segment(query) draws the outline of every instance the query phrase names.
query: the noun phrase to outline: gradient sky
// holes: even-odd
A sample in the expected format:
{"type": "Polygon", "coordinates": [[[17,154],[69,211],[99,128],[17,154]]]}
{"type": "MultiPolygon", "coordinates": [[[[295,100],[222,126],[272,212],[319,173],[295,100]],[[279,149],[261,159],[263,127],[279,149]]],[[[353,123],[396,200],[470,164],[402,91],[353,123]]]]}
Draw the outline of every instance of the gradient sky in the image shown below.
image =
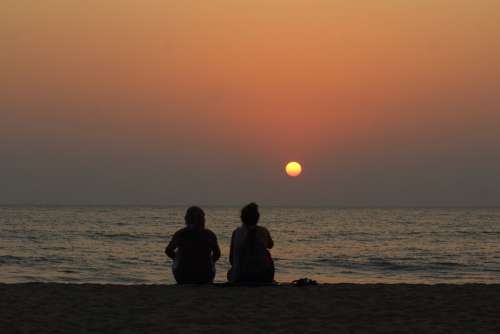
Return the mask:
{"type": "Polygon", "coordinates": [[[265,205],[360,206],[500,206],[500,0],[363,0],[215,0],[211,1],[121,0],[3,0],[0,5],[0,204],[88,204],[239,205],[252,200],[265,205]],[[285,176],[283,166],[289,159],[303,162],[304,174],[294,179],[285,176]]]}

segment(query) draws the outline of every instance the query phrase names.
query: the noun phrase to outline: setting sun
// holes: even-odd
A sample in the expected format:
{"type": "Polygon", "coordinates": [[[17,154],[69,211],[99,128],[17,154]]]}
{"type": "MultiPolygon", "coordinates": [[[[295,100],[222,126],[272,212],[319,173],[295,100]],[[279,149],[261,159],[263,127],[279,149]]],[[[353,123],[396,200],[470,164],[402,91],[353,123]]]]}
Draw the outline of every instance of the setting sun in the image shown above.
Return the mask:
{"type": "Polygon", "coordinates": [[[295,177],[299,176],[302,172],[302,167],[300,163],[293,161],[287,164],[285,168],[287,175],[292,176],[290,177],[295,177]]]}

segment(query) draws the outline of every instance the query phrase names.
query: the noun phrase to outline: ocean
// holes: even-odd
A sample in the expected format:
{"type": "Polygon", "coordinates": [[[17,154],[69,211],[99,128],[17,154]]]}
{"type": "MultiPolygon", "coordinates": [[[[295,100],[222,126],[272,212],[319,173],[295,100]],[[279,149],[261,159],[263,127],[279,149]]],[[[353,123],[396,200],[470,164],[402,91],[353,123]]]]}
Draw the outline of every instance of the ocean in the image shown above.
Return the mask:
{"type": "MultiPolygon", "coordinates": [[[[500,283],[500,208],[428,208],[265,208],[261,209],[261,224],[269,229],[275,242],[272,252],[276,267],[276,280],[282,283],[307,276],[321,283],[500,283]]],[[[37,206],[33,207],[5,206],[0,208],[0,283],[44,282],[127,284],[170,284],[175,282],[171,273],[171,262],[164,254],[165,246],[175,231],[184,226],[185,207],[79,207],[37,206]]],[[[217,264],[216,281],[224,283],[229,266],[228,252],[231,233],[239,224],[239,208],[206,207],[206,226],[217,234],[222,251],[222,258],[217,264]]]]}

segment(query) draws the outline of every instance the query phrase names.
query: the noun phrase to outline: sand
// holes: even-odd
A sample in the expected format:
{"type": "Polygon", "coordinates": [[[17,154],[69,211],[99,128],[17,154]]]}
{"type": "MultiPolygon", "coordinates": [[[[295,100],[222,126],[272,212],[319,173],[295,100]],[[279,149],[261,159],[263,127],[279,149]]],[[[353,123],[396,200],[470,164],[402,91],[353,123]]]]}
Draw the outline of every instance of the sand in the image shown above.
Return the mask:
{"type": "Polygon", "coordinates": [[[302,287],[283,286],[269,287],[172,286],[148,285],[121,286],[117,285],[33,284],[0,284],[0,333],[195,333],[199,332],[214,333],[500,333],[500,285],[363,285],[343,284],[302,287]]]}

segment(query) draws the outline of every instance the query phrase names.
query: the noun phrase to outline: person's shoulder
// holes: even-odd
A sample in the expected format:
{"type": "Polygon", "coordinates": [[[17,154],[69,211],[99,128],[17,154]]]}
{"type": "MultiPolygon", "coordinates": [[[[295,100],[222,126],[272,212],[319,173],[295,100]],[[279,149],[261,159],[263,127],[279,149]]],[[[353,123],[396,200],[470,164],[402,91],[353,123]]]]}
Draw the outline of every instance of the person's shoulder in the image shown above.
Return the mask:
{"type": "Polygon", "coordinates": [[[216,235],[212,230],[208,229],[204,229],[204,233],[210,236],[211,237],[215,237],[216,239],[216,235]]]}
{"type": "Polygon", "coordinates": [[[244,228],[242,226],[238,226],[240,227],[235,228],[232,233],[233,235],[236,234],[240,233],[242,232],[244,228]]]}
{"type": "Polygon", "coordinates": [[[240,227],[235,228],[232,233],[232,238],[235,238],[239,236],[240,235],[241,235],[243,229],[240,225],[240,227]]]}
{"type": "Polygon", "coordinates": [[[269,231],[266,227],[258,225],[257,228],[259,230],[265,233],[269,233],[269,231]]]}
{"type": "Polygon", "coordinates": [[[188,231],[188,228],[186,227],[184,227],[178,230],[174,233],[174,237],[183,235],[184,234],[188,231]]]}

